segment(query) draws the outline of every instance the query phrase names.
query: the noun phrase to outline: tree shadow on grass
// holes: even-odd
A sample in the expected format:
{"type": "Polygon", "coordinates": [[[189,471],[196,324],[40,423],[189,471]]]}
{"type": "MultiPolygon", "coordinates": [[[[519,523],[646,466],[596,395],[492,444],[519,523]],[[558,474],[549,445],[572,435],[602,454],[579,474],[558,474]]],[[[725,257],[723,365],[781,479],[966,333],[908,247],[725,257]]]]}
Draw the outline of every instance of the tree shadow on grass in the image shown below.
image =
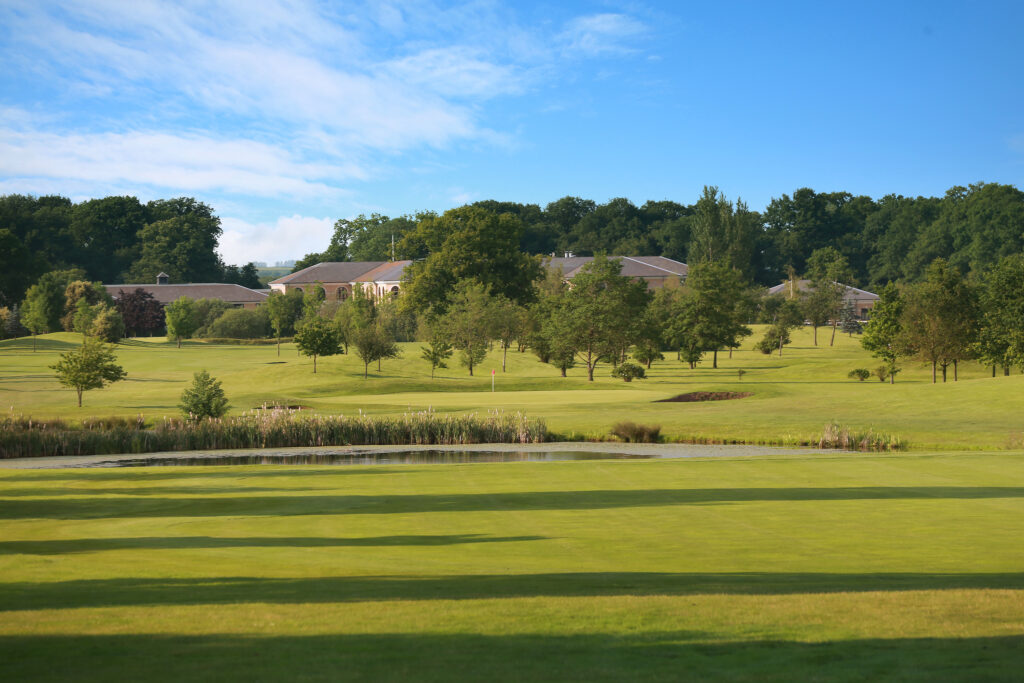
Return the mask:
{"type": "Polygon", "coordinates": [[[298,636],[186,635],[53,635],[0,637],[0,673],[6,680],[238,681],[296,680],[311,681],[366,680],[375,681],[442,680],[509,681],[736,680],[759,681],[827,680],[832,681],[895,680],[907,681],[1019,680],[1024,642],[1022,637],[855,639],[814,643],[777,639],[735,641],[691,629],[633,633],[535,634],[493,635],[425,633],[389,633],[298,636]]]}
{"type": "MultiPolygon", "coordinates": [[[[15,582],[0,584],[0,611],[9,612],[28,610],[91,607],[257,603],[284,604],[329,603],[406,600],[412,601],[552,597],[723,595],[786,595],[854,592],[890,592],[968,589],[1024,590],[1024,573],[782,573],[758,572],[708,573],[596,572],[576,573],[421,576],[359,576],[299,578],[222,577],[149,579],[139,578],[80,580],[57,582],[15,582]]],[[[497,542],[512,542],[517,538],[498,538],[497,542]]]]}
{"type": "Polygon", "coordinates": [[[449,535],[403,535],[341,538],[323,537],[232,537],[186,536],[100,538],[62,540],[14,541],[0,541],[0,555],[10,554],[57,555],[116,550],[141,550],[239,548],[301,547],[305,548],[413,546],[425,547],[477,543],[517,542],[547,540],[545,536],[525,536],[493,537],[480,534],[453,534],[449,535]]]}
{"type": "MultiPolygon", "coordinates": [[[[302,465],[299,469],[286,466],[264,466],[241,469],[234,466],[225,466],[220,470],[208,468],[191,470],[164,467],[147,470],[136,468],[80,468],[30,469],[18,470],[14,473],[0,474],[0,481],[27,483],[38,481],[80,483],[90,481],[124,482],[190,480],[198,478],[226,478],[242,480],[258,477],[294,478],[315,475],[384,475],[393,477],[402,474],[423,472],[418,468],[404,466],[400,468],[373,466],[330,466],[302,465]]],[[[151,457],[156,454],[148,453],[137,457],[151,457]]],[[[102,459],[109,456],[83,456],[102,459]]],[[[0,489],[0,497],[6,494],[0,489]]]]}
{"type": "Polygon", "coordinates": [[[449,494],[371,495],[312,495],[189,497],[146,497],[0,500],[0,519],[73,519],[169,517],[267,516],[362,514],[400,514],[434,512],[516,511],[535,510],[582,510],[762,502],[897,500],[962,500],[1024,497],[1024,487],[980,487],[925,486],[921,487],[847,487],[687,489],[658,489],[449,494]]]}

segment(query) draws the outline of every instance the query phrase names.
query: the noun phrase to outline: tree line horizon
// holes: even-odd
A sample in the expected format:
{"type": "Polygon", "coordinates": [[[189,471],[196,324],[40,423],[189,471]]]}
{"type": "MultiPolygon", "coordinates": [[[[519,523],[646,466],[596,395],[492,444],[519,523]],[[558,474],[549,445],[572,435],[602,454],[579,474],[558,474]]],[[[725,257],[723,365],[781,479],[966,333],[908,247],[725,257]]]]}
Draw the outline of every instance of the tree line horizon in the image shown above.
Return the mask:
{"type": "MultiPolygon", "coordinates": [[[[941,197],[905,197],[889,193],[878,200],[845,192],[818,192],[807,187],[771,200],[762,212],[752,210],[741,200],[730,200],[714,186],[706,186],[694,204],[650,200],[639,206],[624,197],[601,203],[569,195],[542,207],[537,204],[485,200],[466,205],[509,217],[501,229],[518,222],[519,250],[531,255],[662,255],[685,263],[723,259],[752,283],[769,286],[785,280],[791,272],[803,273],[813,252],[830,247],[846,258],[852,285],[879,289],[891,281],[920,282],[935,259],[940,257],[969,277],[981,274],[1007,256],[1024,252],[1024,193],[1011,184],[979,183],[951,188],[941,197]]],[[[110,197],[74,202],[61,196],[0,196],[0,306],[19,303],[30,285],[49,270],[81,269],[86,280],[105,282],[151,282],[163,270],[176,282],[233,282],[251,287],[260,287],[254,264],[226,265],[217,251],[222,230],[213,208],[189,196],[141,203],[134,197],[110,197]]],[[[391,217],[377,213],[336,221],[333,237],[322,252],[309,253],[297,262],[293,271],[324,261],[372,261],[425,258],[432,245],[408,239],[422,223],[439,220],[437,212],[391,217]]]]}

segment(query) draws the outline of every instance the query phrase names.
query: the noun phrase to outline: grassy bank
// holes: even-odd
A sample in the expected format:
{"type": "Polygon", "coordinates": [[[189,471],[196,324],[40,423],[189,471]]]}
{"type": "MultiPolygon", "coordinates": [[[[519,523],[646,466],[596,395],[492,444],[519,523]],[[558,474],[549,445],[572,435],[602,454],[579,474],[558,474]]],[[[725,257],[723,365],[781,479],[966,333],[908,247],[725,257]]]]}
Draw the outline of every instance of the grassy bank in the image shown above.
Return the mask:
{"type": "Polygon", "coordinates": [[[325,414],[399,415],[428,409],[457,414],[500,409],[546,420],[549,430],[570,438],[607,438],[614,423],[624,420],[661,427],[661,438],[672,441],[795,444],[819,439],[825,424],[838,423],[855,432],[870,431],[894,436],[915,449],[1012,448],[1024,445],[1024,375],[991,378],[989,369],[971,363],[960,366],[960,382],[931,385],[929,368],[909,362],[894,385],[847,379],[850,369],[878,365],[853,339],[840,334],[835,345],[812,346],[810,329],[800,329],[782,357],[762,355],[750,349],[760,330],[731,358],[720,353],[718,370],[707,361],[694,370],[672,359],[655,363],[648,379],[627,384],[608,376],[609,368],[599,367],[594,384],[586,381],[584,369],[570,369],[568,379],[530,354],[508,353],[508,372],[501,373],[501,352],[494,350],[472,378],[455,362],[431,381],[429,365],[419,357],[419,344],[402,344],[403,358],[385,363],[363,381],[361,363],[353,356],[322,358],[315,376],[310,361],[286,344],[278,357],[273,346],[230,346],[188,342],[180,350],[162,340],[133,339],[120,346],[119,357],[129,374],[128,379],[103,390],[86,393],[81,412],[74,407],[73,393],[59,386],[47,366],[55,362],[58,353],[78,343],[78,335],[54,334],[39,338],[40,352],[32,353],[30,339],[0,341],[0,406],[7,415],[73,419],[94,415],[146,416],[150,421],[177,415],[177,399],[194,371],[205,368],[221,379],[237,415],[264,404],[294,405],[325,414]],[[660,401],[685,392],[750,392],[749,397],[732,400],[677,403],[660,401]],[[496,370],[495,392],[491,392],[491,369],[496,370]]]}
{"type": "Polygon", "coordinates": [[[128,470],[0,471],[0,679],[43,681],[453,680],[1015,680],[1024,666],[1024,452],[1008,453],[793,457],[646,462],[616,461],[437,466],[132,468],[128,470]]]}

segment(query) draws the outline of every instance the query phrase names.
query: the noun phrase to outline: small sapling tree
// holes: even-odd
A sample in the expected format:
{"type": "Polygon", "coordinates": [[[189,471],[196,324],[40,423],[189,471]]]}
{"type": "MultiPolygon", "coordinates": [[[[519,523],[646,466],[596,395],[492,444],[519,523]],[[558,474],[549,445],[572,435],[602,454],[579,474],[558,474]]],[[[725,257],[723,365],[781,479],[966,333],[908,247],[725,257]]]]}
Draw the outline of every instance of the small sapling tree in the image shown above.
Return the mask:
{"type": "Polygon", "coordinates": [[[381,360],[398,357],[400,352],[397,345],[385,329],[378,325],[374,324],[355,330],[353,342],[357,356],[364,362],[364,379],[368,379],[368,365],[374,362],[378,362],[378,369],[381,360]]]}
{"type": "Polygon", "coordinates": [[[61,355],[58,363],[49,367],[55,371],[59,383],[76,390],[79,409],[82,405],[82,395],[84,391],[102,388],[108,384],[123,379],[126,374],[123,368],[115,363],[116,359],[112,348],[97,339],[86,338],[81,346],[61,355]]]}
{"type": "Polygon", "coordinates": [[[452,356],[453,352],[451,344],[444,340],[436,337],[430,341],[429,347],[421,347],[422,354],[422,358],[431,364],[431,377],[433,380],[436,368],[447,368],[446,360],[452,356]]]}
{"type": "Polygon", "coordinates": [[[197,421],[207,418],[219,418],[225,414],[229,406],[220,381],[215,379],[205,370],[194,373],[192,384],[183,391],[179,407],[188,419],[197,421]]]}
{"type": "Polygon", "coordinates": [[[339,353],[341,349],[338,330],[333,324],[319,316],[305,318],[296,333],[294,339],[296,345],[300,353],[312,357],[313,361],[313,374],[317,373],[317,358],[321,356],[331,356],[339,353]]]}
{"type": "Polygon", "coordinates": [[[168,337],[176,340],[178,349],[181,347],[181,340],[191,338],[200,325],[194,300],[183,295],[167,306],[165,310],[166,325],[168,337]]]}

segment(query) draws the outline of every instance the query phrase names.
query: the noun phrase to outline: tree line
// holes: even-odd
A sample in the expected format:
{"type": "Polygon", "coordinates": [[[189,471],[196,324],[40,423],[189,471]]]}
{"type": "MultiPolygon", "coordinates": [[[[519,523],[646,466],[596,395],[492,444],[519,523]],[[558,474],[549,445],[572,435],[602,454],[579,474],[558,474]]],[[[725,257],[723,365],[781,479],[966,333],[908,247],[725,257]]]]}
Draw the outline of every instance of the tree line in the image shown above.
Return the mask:
{"type": "MultiPolygon", "coordinates": [[[[850,267],[848,284],[875,289],[893,281],[920,282],[934,259],[942,258],[966,275],[981,274],[1006,256],[1024,252],[1024,193],[1012,185],[979,183],[951,188],[941,197],[908,197],[892,194],[877,199],[845,192],[819,192],[806,187],[774,199],[761,211],[752,210],[744,201],[727,199],[716,187],[707,186],[693,204],[650,200],[639,206],[622,197],[601,204],[577,197],[564,197],[545,206],[488,200],[468,205],[507,218],[492,227],[503,230],[511,220],[520,223],[518,250],[526,254],[629,255],[662,255],[685,263],[725,259],[747,279],[762,285],[775,285],[791,271],[804,272],[814,251],[830,248],[843,255],[850,267]]],[[[424,258],[431,244],[405,238],[445,218],[429,211],[413,215],[390,217],[380,214],[337,220],[331,241],[323,252],[309,254],[296,263],[295,271],[322,261],[365,261],[424,258]]]]}
{"type": "Polygon", "coordinates": [[[7,195],[0,197],[0,305],[9,307],[21,301],[29,286],[50,271],[81,270],[82,279],[110,284],[122,282],[153,283],[160,271],[166,272],[173,282],[230,282],[259,288],[258,271],[253,263],[238,266],[225,264],[216,252],[222,231],[220,221],[210,206],[189,197],[153,200],[143,204],[133,196],[113,196],[76,203],[62,196],[7,195]]]}

